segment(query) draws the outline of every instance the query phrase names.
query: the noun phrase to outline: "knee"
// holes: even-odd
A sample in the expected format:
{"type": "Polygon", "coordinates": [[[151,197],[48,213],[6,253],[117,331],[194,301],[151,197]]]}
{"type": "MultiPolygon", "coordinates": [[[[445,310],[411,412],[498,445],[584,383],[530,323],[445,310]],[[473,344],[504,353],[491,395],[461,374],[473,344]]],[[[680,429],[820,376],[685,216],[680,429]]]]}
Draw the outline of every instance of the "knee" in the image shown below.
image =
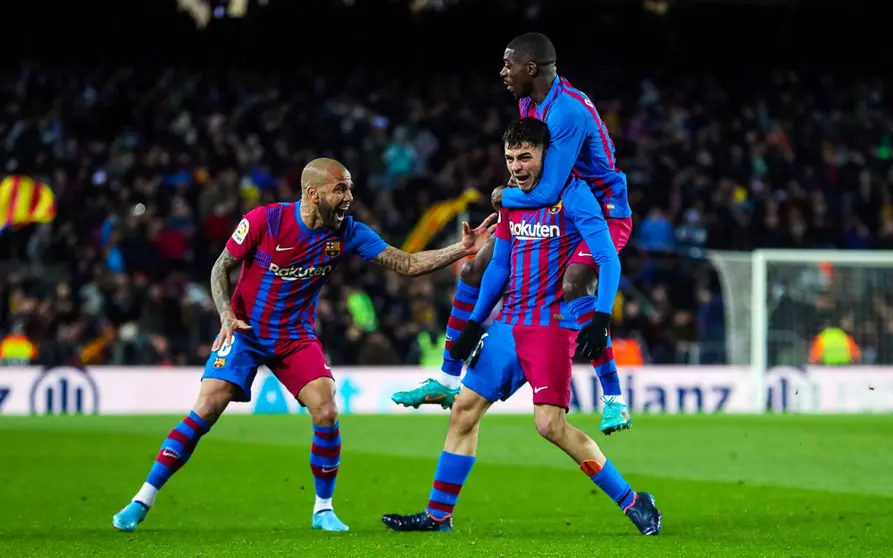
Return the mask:
{"type": "Polygon", "coordinates": [[[321,426],[333,426],[338,421],[338,410],[335,401],[335,387],[334,380],[329,377],[321,377],[311,381],[302,387],[297,395],[298,401],[307,408],[314,425],[321,426]]]}
{"type": "Polygon", "coordinates": [[[486,266],[479,261],[482,259],[477,257],[471,260],[466,261],[462,264],[459,275],[461,280],[466,284],[473,287],[479,287],[481,283],[485,267],[486,266]]]}
{"type": "Polygon", "coordinates": [[[220,380],[213,380],[207,379],[202,382],[202,387],[193,410],[201,418],[209,425],[215,424],[230,402],[236,399],[236,386],[227,382],[220,380]]]}
{"type": "Polygon", "coordinates": [[[544,438],[553,443],[558,443],[562,438],[567,424],[566,419],[561,409],[555,408],[549,408],[548,411],[535,413],[535,422],[538,433],[544,438]]]}
{"type": "Polygon", "coordinates": [[[193,410],[200,417],[209,425],[215,423],[225,409],[226,404],[209,397],[200,397],[197,402],[193,410]]]}
{"type": "Polygon", "coordinates": [[[333,398],[332,400],[321,402],[308,409],[312,419],[313,424],[319,426],[334,426],[338,420],[338,408],[333,398]]]}
{"type": "Polygon", "coordinates": [[[590,286],[595,282],[595,274],[593,270],[585,265],[576,264],[568,266],[564,275],[562,283],[563,294],[564,300],[568,302],[581,297],[589,295],[591,291],[590,286]]]}

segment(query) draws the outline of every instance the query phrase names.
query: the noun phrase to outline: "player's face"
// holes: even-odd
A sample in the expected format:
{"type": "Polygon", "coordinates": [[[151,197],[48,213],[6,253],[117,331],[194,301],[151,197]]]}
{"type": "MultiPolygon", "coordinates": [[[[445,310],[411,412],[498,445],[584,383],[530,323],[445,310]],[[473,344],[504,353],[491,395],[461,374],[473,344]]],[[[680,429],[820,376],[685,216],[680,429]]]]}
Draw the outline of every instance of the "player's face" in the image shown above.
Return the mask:
{"type": "Polygon", "coordinates": [[[338,227],[344,219],[345,215],[349,212],[353,199],[352,191],[353,185],[350,173],[345,170],[337,176],[333,177],[333,181],[325,185],[320,192],[320,199],[318,203],[318,210],[326,225],[333,227],[338,227]]]}
{"type": "Polygon", "coordinates": [[[542,174],[543,152],[543,148],[525,143],[515,147],[505,146],[505,158],[508,169],[512,176],[513,181],[525,192],[531,191],[537,184],[542,174]]]}
{"type": "Polygon", "coordinates": [[[504,64],[502,69],[500,75],[509,92],[517,99],[530,96],[532,92],[532,76],[531,71],[535,72],[535,66],[531,69],[531,64],[522,62],[515,58],[513,49],[506,49],[504,56],[504,64]]]}

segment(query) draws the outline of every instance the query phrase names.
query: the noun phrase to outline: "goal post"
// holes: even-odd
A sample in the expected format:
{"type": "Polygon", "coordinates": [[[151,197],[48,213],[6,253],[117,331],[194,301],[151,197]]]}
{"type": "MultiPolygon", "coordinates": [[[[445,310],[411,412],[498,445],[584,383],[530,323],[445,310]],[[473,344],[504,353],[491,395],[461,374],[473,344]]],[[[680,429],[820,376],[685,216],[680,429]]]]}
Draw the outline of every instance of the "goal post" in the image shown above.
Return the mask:
{"type": "Polygon", "coordinates": [[[863,361],[867,363],[893,365],[893,346],[885,350],[885,338],[893,342],[893,251],[761,249],[750,252],[710,251],[707,256],[719,276],[724,306],[727,364],[750,366],[754,392],[754,411],[764,413],[766,402],[766,373],[777,366],[803,367],[809,364],[809,351],[814,338],[826,327],[840,328],[852,335],[863,351],[863,361]]]}

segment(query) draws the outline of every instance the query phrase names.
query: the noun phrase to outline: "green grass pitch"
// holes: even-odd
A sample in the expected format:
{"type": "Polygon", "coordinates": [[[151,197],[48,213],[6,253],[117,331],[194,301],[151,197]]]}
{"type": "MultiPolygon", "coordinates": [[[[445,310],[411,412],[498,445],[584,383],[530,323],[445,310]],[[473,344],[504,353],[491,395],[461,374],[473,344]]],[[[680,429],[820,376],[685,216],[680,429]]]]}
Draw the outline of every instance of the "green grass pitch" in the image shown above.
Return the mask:
{"type": "MultiPolygon", "coordinates": [[[[633,430],[597,440],[636,488],[653,492],[665,516],[662,536],[645,538],[564,454],[537,436],[530,416],[490,416],[483,423],[477,463],[458,503],[454,533],[388,533],[380,522],[382,512],[416,512],[424,508],[447,421],[446,415],[350,416],[342,417],[343,455],[335,501],[338,514],[353,529],[348,533],[321,533],[309,529],[314,486],[308,464],[310,425],[306,416],[227,416],[204,438],[189,464],[163,489],[149,518],[134,534],[114,532],[110,519],[139,488],[164,436],[181,417],[0,417],[0,556],[220,557],[245,556],[371,557],[375,556],[604,557],[893,556],[893,420],[888,416],[833,417],[635,416],[633,430]]],[[[596,434],[599,417],[574,415],[571,421],[596,434]]]]}

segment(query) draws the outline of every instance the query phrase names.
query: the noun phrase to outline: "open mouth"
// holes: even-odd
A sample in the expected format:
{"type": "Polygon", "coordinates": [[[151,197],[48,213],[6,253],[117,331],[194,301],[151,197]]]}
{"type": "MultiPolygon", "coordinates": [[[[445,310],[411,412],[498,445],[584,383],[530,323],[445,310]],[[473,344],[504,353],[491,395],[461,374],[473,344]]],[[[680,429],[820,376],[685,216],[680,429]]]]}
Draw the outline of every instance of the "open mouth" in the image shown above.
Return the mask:
{"type": "Polygon", "coordinates": [[[525,189],[531,185],[532,179],[531,175],[526,173],[516,174],[513,175],[515,182],[520,188],[525,189]]]}
{"type": "Polygon", "coordinates": [[[339,220],[343,219],[350,209],[350,204],[343,204],[334,210],[334,216],[339,220]]]}

